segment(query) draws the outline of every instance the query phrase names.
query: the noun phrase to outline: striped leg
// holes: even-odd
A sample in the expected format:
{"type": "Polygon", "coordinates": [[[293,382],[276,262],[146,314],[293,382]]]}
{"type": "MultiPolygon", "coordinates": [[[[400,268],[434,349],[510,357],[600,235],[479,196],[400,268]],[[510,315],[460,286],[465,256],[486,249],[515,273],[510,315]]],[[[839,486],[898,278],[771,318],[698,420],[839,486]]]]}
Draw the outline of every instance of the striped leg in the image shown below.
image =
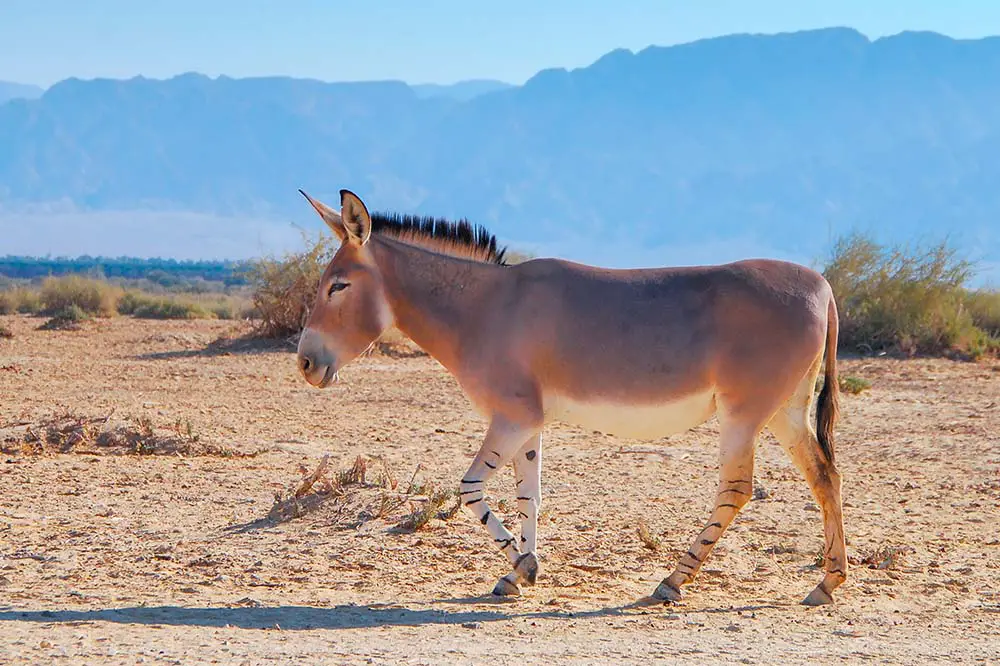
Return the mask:
{"type": "Polygon", "coordinates": [[[521,526],[521,546],[522,556],[516,563],[513,571],[505,575],[497,587],[517,586],[522,583],[532,587],[535,583],[538,571],[538,564],[536,552],[537,540],[537,524],[541,503],[541,435],[536,434],[524,444],[514,457],[514,463],[518,509],[521,526]]]}
{"type": "Polygon", "coordinates": [[[841,477],[833,461],[826,458],[809,421],[808,404],[804,407],[789,406],[778,412],[768,426],[806,479],[822,513],[825,536],[824,560],[825,576],[819,584],[802,602],[807,605],[819,605],[833,603],[832,592],[846,580],[848,567],[842,511],[841,486],[841,477]]]}
{"type": "MultiPolygon", "coordinates": [[[[464,503],[486,529],[513,566],[515,573],[524,566],[525,559],[517,545],[515,537],[491,511],[484,498],[485,483],[496,474],[496,470],[506,465],[536,429],[511,423],[497,416],[492,421],[483,444],[463,478],[459,489],[464,503]]],[[[516,595],[521,593],[517,583],[505,577],[500,579],[493,591],[498,596],[516,595]]]]}
{"type": "Polygon", "coordinates": [[[665,601],[677,601],[681,598],[680,587],[693,579],[717,542],[741,509],[751,499],[755,441],[759,428],[722,421],[721,428],[720,477],[715,506],[708,523],[699,534],[690,548],[680,559],[673,573],[662,581],[652,595],[654,599],[665,601]]]}

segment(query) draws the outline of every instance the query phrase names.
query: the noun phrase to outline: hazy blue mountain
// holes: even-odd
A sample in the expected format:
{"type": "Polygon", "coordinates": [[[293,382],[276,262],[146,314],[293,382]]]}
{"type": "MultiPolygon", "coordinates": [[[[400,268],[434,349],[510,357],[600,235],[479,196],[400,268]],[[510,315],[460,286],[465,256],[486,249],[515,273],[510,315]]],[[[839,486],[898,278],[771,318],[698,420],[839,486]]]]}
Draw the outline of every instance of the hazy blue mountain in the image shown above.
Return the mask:
{"type": "MultiPolygon", "coordinates": [[[[0,208],[26,215],[4,238],[15,246],[47,223],[40,210],[57,209],[62,216],[84,210],[80,242],[112,211],[181,211],[217,220],[195,247],[164,245],[160,254],[212,251],[224,237],[231,253],[243,219],[286,227],[289,220],[315,229],[314,217],[295,190],[300,187],[335,202],[339,187],[354,189],[373,207],[467,217],[491,226],[502,238],[543,251],[611,265],[716,261],[757,253],[807,260],[826,250],[833,235],[855,229],[870,230],[885,241],[949,235],[987,261],[1000,261],[1000,38],[956,40],[932,33],[906,33],[873,41],[848,28],[773,35],[736,35],[675,46],[611,52],[586,68],[542,70],[524,85],[472,96],[393,83],[331,83],[283,78],[211,79],[194,73],[167,80],[63,80],[36,100],[0,104],[0,208]]],[[[160,222],[146,228],[142,243],[171,238],[160,222]]],[[[261,251],[257,241],[244,247],[246,252],[261,251]]]]}
{"type": "Polygon", "coordinates": [[[476,97],[489,93],[507,89],[513,87],[511,84],[495,80],[485,79],[476,79],[446,85],[438,84],[415,84],[411,86],[420,98],[444,97],[460,101],[468,101],[476,97]]]}
{"type": "Polygon", "coordinates": [[[13,99],[35,99],[41,96],[45,90],[40,87],[27,84],[23,84],[4,81],[0,81],[0,104],[13,99]]]}

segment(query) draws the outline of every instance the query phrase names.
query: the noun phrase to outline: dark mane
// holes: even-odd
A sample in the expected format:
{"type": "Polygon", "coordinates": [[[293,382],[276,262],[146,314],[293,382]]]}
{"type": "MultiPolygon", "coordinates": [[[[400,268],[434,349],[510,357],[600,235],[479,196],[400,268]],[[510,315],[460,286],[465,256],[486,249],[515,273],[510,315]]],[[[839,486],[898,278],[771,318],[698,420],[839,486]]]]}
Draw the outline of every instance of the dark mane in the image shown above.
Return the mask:
{"type": "Polygon", "coordinates": [[[372,224],[372,233],[419,245],[429,249],[486,263],[507,265],[505,260],[507,248],[498,248],[496,237],[485,228],[479,225],[474,225],[464,218],[455,222],[440,218],[393,213],[375,212],[370,217],[372,224]]]}

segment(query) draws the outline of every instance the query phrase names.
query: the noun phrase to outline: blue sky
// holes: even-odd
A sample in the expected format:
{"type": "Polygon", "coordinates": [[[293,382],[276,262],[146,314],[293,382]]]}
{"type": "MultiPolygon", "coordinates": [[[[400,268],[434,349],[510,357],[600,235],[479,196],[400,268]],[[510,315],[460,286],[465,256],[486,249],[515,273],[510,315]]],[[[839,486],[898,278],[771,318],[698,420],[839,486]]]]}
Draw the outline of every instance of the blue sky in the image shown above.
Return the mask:
{"type": "Polygon", "coordinates": [[[137,74],[160,79],[188,71],[235,76],[288,75],[329,80],[401,79],[413,83],[431,82],[446,83],[469,78],[495,78],[519,84],[543,67],[583,67],[614,48],[640,49],[651,44],[667,45],[736,32],[778,32],[830,26],[851,26],[873,38],[906,30],[934,30],[960,39],[1000,34],[1000,3],[993,0],[642,0],[618,1],[558,0],[485,3],[451,0],[341,1],[181,0],[159,3],[131,0],[0,0],[0,79],[46,86],[69,76],[127,78],[137,74]]]}

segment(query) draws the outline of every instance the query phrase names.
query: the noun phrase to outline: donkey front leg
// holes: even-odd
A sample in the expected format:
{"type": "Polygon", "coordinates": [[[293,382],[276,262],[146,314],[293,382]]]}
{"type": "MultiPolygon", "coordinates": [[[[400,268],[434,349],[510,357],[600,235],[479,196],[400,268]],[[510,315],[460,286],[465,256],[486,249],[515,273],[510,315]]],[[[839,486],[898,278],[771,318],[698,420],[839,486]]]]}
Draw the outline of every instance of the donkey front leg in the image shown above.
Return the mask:
{"type": "Polygon", "coordinates": [[[541,506],[541,437],[540,433],[530,438],[515,455],[513,463],[515,473],[518,513],[521,525],[521,545],[522,557],[515,566],[515,570],[504,577],[508,582],[516,584],[521,583],[531,586],[535,584],[538,572],[537,547],[537,530],[538,518],[541,506]]]}
{"type": "Polygon", "coordinates": [[[460,493],[463,502],[486,529],[513,566],[515,571],[500,579],[492,593],[503,596],[520,594],[518,583],[527,577],[524,572],[528,562],[519,549],[514,536],[491,510],[484,498],[485,483],[494,476],[497,470],[509,463],[515,454],[529,438],[533,439],[537,432],[537,428],[517,424],[501,417],[493,417],[483,444],[463,478],[460,487],[460,493]]]}

